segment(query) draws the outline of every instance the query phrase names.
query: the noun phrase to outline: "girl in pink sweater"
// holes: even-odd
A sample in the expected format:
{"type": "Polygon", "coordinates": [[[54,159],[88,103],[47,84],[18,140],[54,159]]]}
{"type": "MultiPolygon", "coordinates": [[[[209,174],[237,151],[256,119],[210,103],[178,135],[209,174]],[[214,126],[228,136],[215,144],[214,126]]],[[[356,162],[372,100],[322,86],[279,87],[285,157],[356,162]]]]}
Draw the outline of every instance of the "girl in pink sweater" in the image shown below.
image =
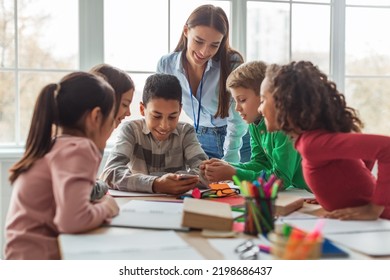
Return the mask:
{"type": "Polygon", "coordinates": [[[362,123],[354,109],[347,106],[343,95],[338,91],[335,83],[328,80],[327,76],[310,62],[301,61],[291,63],[283,66],[271,65],[267,68],[266,76],[261,86],[261,104],[258,111],[263,114],[268,131],[282,130],[295,139],[295,147],[302,156],[302,167],[305,180],[315,195],[317,200],[327,212],[326,217],[348,220],[373,220],[379,217],[390,219],[390,137],[378,135],[361,134],[362,123]],[[374,161],[378,161],[378,174],[377,179],[372,175],[371,171],[374,161]]]}
{"type": "Polygon", "coordinates": [[[101,78],[89,73],[77,72],[66,76],[57,84],[50,84],[44,87],[38,97],[35,107],[23,157],[10,170],[10,180],[13,185],[13,191],[6,222],[6,234],[5,257],[9,259],[60,259],[60,254],[57,241],[58,233],[77,233],[93,229],[112,217],[118,214],[119,209],[113,198],[107,195],[95,202],[90,202],[90,196],[106,142],[114,127],[114,95],[112,87],[101,78]]]}

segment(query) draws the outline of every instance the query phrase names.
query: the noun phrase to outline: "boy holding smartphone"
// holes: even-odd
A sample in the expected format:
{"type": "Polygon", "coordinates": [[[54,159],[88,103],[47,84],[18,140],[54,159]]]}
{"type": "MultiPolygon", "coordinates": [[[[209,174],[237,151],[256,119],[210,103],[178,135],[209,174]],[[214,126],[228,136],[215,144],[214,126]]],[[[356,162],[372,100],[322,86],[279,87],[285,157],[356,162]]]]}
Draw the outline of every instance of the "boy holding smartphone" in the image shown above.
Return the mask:
{"type": "Polygon", "coordinates": [[[116,142],[108,158],[101,178],[108,183],[110,187],[124,191],[131,191],[172,194],[176,195],[184,193],[194,188],[200,182],[207,184],[205,180],[199,177],[199,166],[202,161],[206,160],[207,156],[202,149],[197,139],[195,131],[191,124],[179,122],[179,117],[182,106],[182,92],[180,83],[175,76],[167,74],[155,74],[148,77],[144,88],[142,101],[140,105],[141,114],[145,118],[124,122],[120,129],[116,142]]]}

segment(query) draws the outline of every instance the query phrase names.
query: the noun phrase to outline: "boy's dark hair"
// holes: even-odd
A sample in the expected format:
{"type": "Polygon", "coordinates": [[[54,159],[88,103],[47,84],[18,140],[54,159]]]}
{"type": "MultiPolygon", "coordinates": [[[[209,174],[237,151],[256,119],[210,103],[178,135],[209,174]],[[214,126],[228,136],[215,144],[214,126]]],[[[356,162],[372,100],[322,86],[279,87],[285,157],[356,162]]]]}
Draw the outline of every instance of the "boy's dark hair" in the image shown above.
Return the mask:
{"type": "Polygon", "coordinates": [[[177,100],[182,105],[182,89],[179,81],[176,76],[168,74],[153,74],[147,78],[144,88],[143,93],[142,101],[145,107],[149,101],[154,98],[162,98],[166,100],[177,100]]]}

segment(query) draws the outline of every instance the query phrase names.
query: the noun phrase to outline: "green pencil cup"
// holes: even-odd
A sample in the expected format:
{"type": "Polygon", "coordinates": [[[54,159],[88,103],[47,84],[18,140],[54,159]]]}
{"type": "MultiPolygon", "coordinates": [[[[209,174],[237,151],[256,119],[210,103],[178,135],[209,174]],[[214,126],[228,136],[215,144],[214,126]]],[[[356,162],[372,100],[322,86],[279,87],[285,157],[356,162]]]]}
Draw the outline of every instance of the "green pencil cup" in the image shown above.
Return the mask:
{"type": "Polygon", "coordinates": [[[270,232],[274,230],[275,224],[275,202],[276,198],[246,197],[245,200],[245,219],[244,234],[255,235],[261,234],[266,235],[270,232]]]}

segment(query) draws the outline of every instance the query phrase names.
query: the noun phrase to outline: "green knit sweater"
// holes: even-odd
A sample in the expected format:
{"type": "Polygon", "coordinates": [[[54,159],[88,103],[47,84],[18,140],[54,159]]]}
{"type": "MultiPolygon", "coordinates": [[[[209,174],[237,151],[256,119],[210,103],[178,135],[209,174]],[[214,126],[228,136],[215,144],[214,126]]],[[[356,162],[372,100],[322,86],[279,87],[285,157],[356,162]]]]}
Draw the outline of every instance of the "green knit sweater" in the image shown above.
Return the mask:
{"type": "Polygon", "coordinates": [[[249,130],[251,138],[251,158],[249,162],[243,163],[229,163],[236,168],[236,174],[240,180],[254,181],[259,177],[262,170],[266,172],[267,180],[272,173],[283,180],[283,190],[292,187],[310,190],[304,180],[301,167],[301,156],[295,149],[292,142],[289,137],[282,132],[267,132],[263,118],[257,124],[253,123],[249,125],[249,130]]]}

